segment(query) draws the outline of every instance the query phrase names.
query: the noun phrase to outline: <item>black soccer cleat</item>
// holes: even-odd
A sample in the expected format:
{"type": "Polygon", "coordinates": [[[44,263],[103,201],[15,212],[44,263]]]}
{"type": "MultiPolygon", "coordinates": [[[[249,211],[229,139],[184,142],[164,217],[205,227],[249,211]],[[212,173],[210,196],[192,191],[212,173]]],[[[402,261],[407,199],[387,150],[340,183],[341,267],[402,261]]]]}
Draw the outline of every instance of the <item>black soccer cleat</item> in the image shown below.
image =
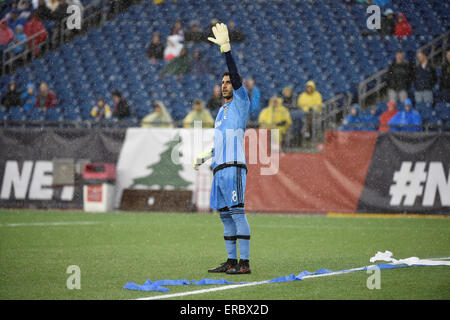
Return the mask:
{"type": "Polygon", "coordinates": [[[242,258],[239,262],[239,264],[237,264],[226,271],[226,274],[250,274],[251,272],[251,270],[249,264],[249,260],[242,260],[242,258]]]}
{"type": "Polygon", "coordinates": [[[237,259],[228,259],[227,261],[223,263],[218,267],[211,269],[208,270],[209,273],[224,273],[226,272],[237,265],[238,265],[237,259]]]}

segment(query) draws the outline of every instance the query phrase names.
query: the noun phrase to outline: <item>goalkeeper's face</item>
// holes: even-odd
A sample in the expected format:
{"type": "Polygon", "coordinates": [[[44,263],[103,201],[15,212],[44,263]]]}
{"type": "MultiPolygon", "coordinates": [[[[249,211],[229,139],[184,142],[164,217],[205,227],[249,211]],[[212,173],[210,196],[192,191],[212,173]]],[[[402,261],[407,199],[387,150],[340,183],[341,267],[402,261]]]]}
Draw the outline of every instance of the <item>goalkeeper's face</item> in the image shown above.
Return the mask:
{"type": "Polygon", "coordinates": [[[224,75],[222,79],[222,93],[223,97],[227,100],[229,100],[233,98],[233,90],[230,78],[228,75],[224,75]]]}

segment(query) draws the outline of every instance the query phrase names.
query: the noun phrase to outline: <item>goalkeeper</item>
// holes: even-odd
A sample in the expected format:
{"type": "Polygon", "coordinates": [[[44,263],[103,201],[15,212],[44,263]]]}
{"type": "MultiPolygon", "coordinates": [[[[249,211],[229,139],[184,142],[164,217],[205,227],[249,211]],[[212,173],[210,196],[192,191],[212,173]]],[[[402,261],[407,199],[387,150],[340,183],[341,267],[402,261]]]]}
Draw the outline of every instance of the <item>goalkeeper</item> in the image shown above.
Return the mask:
{"type": "Polygon", "coordinates": [[[244,210],[244,201],[247,169],[244,148],[244,134],[250,110],[250,103],[247,92],[243,85],[232,55],[227,26],[219,22],[212,29],[215,38],[209,37],[208,40],[220,46],[220,50],[224,54],[228,70],[222,77],[222,94],[226,103],[220,108],[215,121],[214,148],[203,153],[194,159],[194,167],[197,171],[200,165],[212,157],[212,167],[214,175],[212,186],[210,204],[212,209],[218,210],[224,226],[224,235],[225,245],[228,256],[227,261],[215,268],[208,270],[208,272],[217,273],[224,272],[228,274],[247,274],[252,273],[249,264],[250,230],[244,210]],[[238,263],[237,256],[237,240],[239,244],[240,259],[238,263]]]}

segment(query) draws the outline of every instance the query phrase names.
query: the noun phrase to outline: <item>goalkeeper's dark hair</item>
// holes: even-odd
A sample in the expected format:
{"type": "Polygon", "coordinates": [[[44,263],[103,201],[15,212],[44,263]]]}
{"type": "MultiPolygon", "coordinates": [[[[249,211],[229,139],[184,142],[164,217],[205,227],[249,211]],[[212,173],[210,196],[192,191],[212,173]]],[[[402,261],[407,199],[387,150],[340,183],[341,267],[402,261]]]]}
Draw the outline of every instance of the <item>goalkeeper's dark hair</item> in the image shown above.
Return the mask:
{"type": "MultiPolygon", "coordinates": [[[[222,78],[225,76],[229,76],[231,79],[230,73],[227,71],[222,74],[222,78]]],[[[238,74],[239,76],[240,81],[243,82],[243,79],[242,75],[238,74]]]]}

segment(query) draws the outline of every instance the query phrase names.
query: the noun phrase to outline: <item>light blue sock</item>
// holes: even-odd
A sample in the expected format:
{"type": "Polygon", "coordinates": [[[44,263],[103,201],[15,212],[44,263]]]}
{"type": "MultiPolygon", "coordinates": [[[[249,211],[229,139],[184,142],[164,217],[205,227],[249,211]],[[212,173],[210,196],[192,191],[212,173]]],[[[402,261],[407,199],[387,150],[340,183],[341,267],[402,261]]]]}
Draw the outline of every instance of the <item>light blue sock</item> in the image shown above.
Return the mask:
{"type": "Polygon", "coordinates": [[[220,213],[220,217],[223,223],[224,227],[224,234],[225,244],[226,250],[228,254],[228,259],[237,259],[237,254],[236,231],[236,226],[231,214],[228,212],[222,212],[224,213],[220,213]]]}
{"type": "Polygon", "coordinates": [[[232,215],[232,219],[233,219],[236,226],[236,236],[239,241],[239,245],[240,257],[241,260],[249,260],[250,242],[250,230],[248,222],[246,216],[244,212],[244,208],[232,208],[230,211],[232,215]]]}

